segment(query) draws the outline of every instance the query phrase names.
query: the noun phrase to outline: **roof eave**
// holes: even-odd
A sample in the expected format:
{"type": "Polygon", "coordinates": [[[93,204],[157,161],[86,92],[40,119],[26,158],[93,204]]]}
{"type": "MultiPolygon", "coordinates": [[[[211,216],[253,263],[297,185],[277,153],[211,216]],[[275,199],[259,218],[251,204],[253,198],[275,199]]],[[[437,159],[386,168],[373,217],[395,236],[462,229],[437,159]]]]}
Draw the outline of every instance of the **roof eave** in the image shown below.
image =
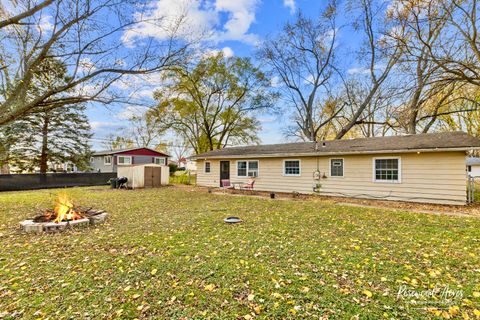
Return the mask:
{"type": "Polygon", "coordinates": [[[232,155],[217,155],[211,156],[205,155],[193,156],[189,158],[193,160],[206,159],[214,159],[257,158],[265,158],[288,157],[313,157],[318,156],[341,155],[371,154],[396,153],[405,153],[428,152],[452,152],[459,151],[480,150],[480,146],[476,147],[467,147],[445,148],[435,148],[413,149],[386,150],[364,151],[334,152],[326,152],[312,153],[314,152],[306,153],[284,153],[262,154],[256,154],[232,155]]]}
{"type": "Polygon", "coordinates": [[[122,154],[122,153],[132,151],[132,150],[145,149],[161,154],[167,157],[171,157],[170,155],[163,152],[160,152],[150,148],[142,147],[140,148],[136,148],[125,150],[119,150],[121,151],[116,150],[112,150],[109,152],[101,152],[91,154],[94,156],[115,155],[122,154]]]}

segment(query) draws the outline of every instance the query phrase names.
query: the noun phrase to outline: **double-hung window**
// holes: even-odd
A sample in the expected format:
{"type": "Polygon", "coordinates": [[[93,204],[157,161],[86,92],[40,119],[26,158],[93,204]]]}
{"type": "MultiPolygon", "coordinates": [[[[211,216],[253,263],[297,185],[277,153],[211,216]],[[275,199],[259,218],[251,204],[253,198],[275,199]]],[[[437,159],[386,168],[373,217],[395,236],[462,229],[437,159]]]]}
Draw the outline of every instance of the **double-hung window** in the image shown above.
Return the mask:
{"type": "Polygon", "coordinates": [[[211,171],[211,163],[207,161],[208,162],[205,162],[204,172],[206,173],[210,173],[211,171]]]}
{"type": "Polygon", "coordinates": [[[104,156],[104,165],[111,165],[112,163],[112,157],[110,156],[104,156]]]}
{"type": "Polygon", "coordinates": [[[132,157],[130,156],[118,156],[117,161],[118,159],[118,165],[131,165],[132,163],[132,157]]]}
{"type": "Polygon", "coordinates": [[[155,157],[154,159],[154,163],[158,165],[165,165],[165,158],[159,157],[155,157]]]}
{"type": "Polygon", "coordinates": [[[248,161],[237,161],[237,176],[240,177],[258,177],[259,169],[259,164],[258,160],[252,160],[248,161]]]}
{"type": "Polygon", "coordinates": [[[401,163],[400,158],[374,158],[374,182],[401,182],[401,163]]]}
{"type": "Polygon", "coordinates": [[[301,169],[300,160],[284,160],[284,176],[300,176],[301,174],[301,169]]]}
{"type": "Polygon", "coordinates": [[[344,175],[344,160],[342,159],[330,159],[330,176],[333,177],[343,177],[344,175]]]}

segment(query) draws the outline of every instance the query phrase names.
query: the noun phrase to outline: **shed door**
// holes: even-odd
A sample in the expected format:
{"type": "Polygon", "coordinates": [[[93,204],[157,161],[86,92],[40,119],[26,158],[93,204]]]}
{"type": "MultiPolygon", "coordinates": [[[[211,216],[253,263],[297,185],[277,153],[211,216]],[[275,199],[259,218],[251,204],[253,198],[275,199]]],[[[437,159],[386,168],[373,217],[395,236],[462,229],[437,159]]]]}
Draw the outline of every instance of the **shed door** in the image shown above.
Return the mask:
{"type": "Polygon", "coordinates": [[[157,167],[145,167],[145,175],[144,180],[145,184],[145,188],[152,187],[160,187],[161,185],[161,168],[157,167]]]}

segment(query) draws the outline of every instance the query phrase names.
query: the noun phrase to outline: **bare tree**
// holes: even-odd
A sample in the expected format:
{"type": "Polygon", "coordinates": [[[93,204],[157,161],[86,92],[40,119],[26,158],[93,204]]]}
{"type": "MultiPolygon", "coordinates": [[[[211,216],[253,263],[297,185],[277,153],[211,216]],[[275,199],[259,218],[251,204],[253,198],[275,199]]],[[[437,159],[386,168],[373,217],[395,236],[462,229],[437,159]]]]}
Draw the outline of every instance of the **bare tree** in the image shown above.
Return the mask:
{"type": "MultiPolygon", "coordinates": [[[[32,0],[19,0],[21,7],[28,9],[21,17],[6,21],[0,31],[0,40],[2,44],[0,51],[0,125],[8,123],[19,117],[35,112],[39,108],[43,109],[91,101],[110,103],[114,101],[123,101],[122,96],[108,91],[111,85],[124,75],[146,74],[161,71],[183,63],[189,44],[176,38],[176,32],[183,19],[179,19],[169,26],[168,37],[165,41],[148,40],[127,50],[124,43],[119,40],[122,34],[140,23],[145,23],[141,14],[124,16],[123,12],[131,12],[130,2],[118,0],[101,0],[92,2],[88,0],[60,0],[52,2],[44,1],[39,9],[32,0]],[[56,59],[65,64],[70,72],[70,80],[60,86],[50,86],[43,88],[34,97],[28,94],[31,89],[33,76],[45,59],[56,59]]],[[[161,17],[148,22],[154,25],[161,25],[161,17]]]]}
{"type": "MultiPolygon", "coordinates": [[[[366,82],[368,86],[366,89],[364,98],[360,101],[348,120],[337,134],[335,138],[340,139],[346,135],[353,127],[359,124],[365,123],[366,111],[371,104],[376,95],[396,64],[398,63],[402,53],[402,49],[394,43],[390,43],[384,36],[386,31],[380,26],[385,26],[386,11],[384,7],[386,3],[382,2],[378,3],[374,0],[360,0],[358,9],[360,12],[359,18],[356,24],[365,36],[365,43],[361,53],[361,57],[366,63],[365,70],[367,74],[366,82]]],[[[350,105],[357,99],[346,84],[346,95],[350,105]]],[[[399,29],[397,32],[402,35],[403,30],[399,29]]]]}
{"type": "Polygon", "coordinates": [[[335,51],[337,44],[336,38],[338,29],[336,22],[337,8],[336,2],[332,1],[319,18],[315,20],[305,17],[302,13],[298,14],[295,22],[286,24],[278,36],[266,41],[261,45],[258,53],[259,57],[265,61],[275,75],[279,78],[287,103],[295,109],[295,126],[291,132],[305,140],[316,141],[320,130],[339,114],[343,106],[335,103],[335,110],[327,109],[332,106],[329,102],[336,99],[328,93],[329,83],[334,75],[335,51]],[[323,101],[318,96],[328,96],[323,101]]]}
{"type": "Polygon", "coordinates": [[[441,68],[444,73],[444,80],[451,80],[465,82],[478,86],[480,85],[480,43],[478,38],[479,30],[478,5],[477,0],[440,0],[434,2],[437,18],[446,24],[446,31],[441,33],[440,38],[440,44],[436,46],[429,45],[428,39],[421,37],[420,38],[428,49],[429,57],[441,68]]]}
{"type": "Polygon", "coordinates": [[[441,38],[443,34],[448,34],[448,20],[445,16],[445,3],[433,1],[395,0],[391,5],[388,14],[397,27],[386,35],[395,43],[402,48],[403,54],[399,62],[397,71],[395,75],[403,102],[397,110],[396,115],[398,123],[406,133],[413,134],[420,132],[426,133],[432,128],[439,115],[448,112],[463,112],[463,108],[457,108],[460,99],[467,98],[460,95],[467,92],[463,88],[468,82],[445,78],[445,70],[430,57],[432,47],[436,49],[442,46],[441,38]],[[402,26],[403,33],[397,35],[398,26],[402,26]]]}
{"type": "MultiPolygon", "coordinates": [[[[0,21],[0,29],[8,26],[18,24],[22,24],[22,20],[32,16],[44,8],[52,4],[53,0],[46,0],[37,4],[31,3],[27,3],[28,7],[23,8],[22,7],[18,13],[10,16],[4,7],[0,2],[0,17],[3,17],[0,21]]],[[[18,6],[17,1],[12,1],[12,5],[18,6]]]]}
{"type": "Polygon", "coordinates": [[[115,150],[132,148],[136,147],[134,142],[131,138],[127,138],[123,136],[117,136],[113,134],[109,134],[106,139],[102,143],[102,145],[105,149],[110,150],[115,150]]]}
{"type": "MultiPolygon", "coordinates": [[[[399,97],[396,90],[395,82],[387,80],[375,93],[370,99],[356,123],[356,125],[344,136],[353,137],[367,137],[384,136],[396,132],[398,128],[398,125],[393,117],[395,106],[395,102],[399,97]]],[[[334,120],[337,134],[348,124],[361,105],[365,103],[366,98],[370,93],[370,83],[366,81],[363,74],[358,76],[353,76],[349,79],[343,92],[342,99],[348,102],[347,105],[338,117],[334,120]]]]}
{"type": "Polygon", "coordinates": [[[167,129],[168,129],[162,121],[157,117],[152,116],[152,114],[147,112],[147,113],[132,116],[129,120],[129,125],[130,133],[129,133],[137,146],[138,147],[156,148],[161,142],[161,138],[167,129]]]}
{"type": "Polygon", "coordinates": [[[172,142],[168,144],[168,149],[171,156],[173,156],[175,161],[177,161],[177,162],[180,167],[180,161],[185,158],[189,156],[192,152],[193,151],[186,139],[180,136],[175,138],[172,142]]]}

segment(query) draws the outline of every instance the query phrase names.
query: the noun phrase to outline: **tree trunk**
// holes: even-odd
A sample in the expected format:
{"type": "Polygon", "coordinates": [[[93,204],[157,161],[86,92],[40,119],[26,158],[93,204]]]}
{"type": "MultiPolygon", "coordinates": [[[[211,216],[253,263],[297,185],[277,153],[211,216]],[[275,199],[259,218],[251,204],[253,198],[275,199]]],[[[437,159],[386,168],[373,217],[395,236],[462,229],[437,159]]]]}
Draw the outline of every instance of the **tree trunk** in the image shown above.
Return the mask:
{"type": "Polygon", "coordinates": [[[44,121],[42,129],[42,144],[41,148],[40,167],[40,173],[46,173],[48,169],[48,142],[49,122],[49,118],[46,114],[44,120],[44,121]]]}

